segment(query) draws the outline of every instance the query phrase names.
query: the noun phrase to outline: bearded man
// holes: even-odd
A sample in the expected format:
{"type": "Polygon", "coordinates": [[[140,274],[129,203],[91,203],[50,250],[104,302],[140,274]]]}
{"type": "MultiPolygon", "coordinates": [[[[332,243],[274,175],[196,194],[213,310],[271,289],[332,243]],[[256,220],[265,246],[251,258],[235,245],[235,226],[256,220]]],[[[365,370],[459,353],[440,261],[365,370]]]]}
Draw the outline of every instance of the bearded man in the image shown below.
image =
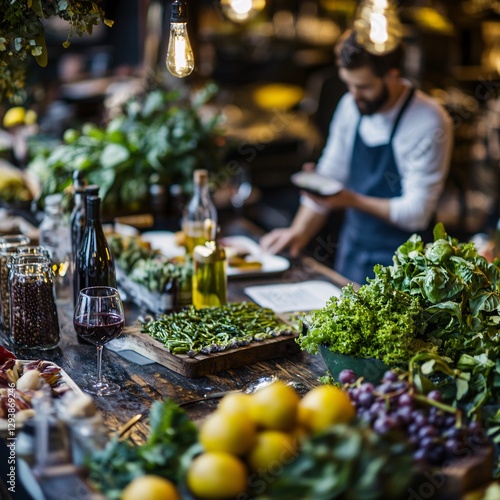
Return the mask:
{"type": "Polygon", "coordinates": [[[350,30],[343,35],[336,47],[336,53],[339,76],[346,84],[348,91],[339,102],[331,123],[328,139],[316,169],[319,174],[333,178],[342,184],[344,188],[334,195],[325,198],[304,192],[299,209],[290,227],[276,229],[261,238],[261,245],[265,250],[276,253],[288,248],[292,256],[297,255],[326,223],[330,210],[346,209],[335,262],[335,269],[350,280],[362,284],[369,277],[373,277],[373,268],[375,264],[391,265],[395,250],[413,233],[427,229],[435,213],[438,201],[448,172],[453,139],[452,121],[439,103],[403,78],[400,70],[405,54],[401,45],[388,54],[374,55],[358,45],[355,31],[350,30]]]}

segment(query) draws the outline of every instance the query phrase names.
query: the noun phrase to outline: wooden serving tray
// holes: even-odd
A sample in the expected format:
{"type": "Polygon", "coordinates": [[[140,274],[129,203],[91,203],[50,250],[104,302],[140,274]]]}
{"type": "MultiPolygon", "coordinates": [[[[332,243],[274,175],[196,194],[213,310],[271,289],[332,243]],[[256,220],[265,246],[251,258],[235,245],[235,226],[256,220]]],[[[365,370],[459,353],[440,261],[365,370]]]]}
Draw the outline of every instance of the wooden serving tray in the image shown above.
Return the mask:
{"type": "Polygon", "coordinates": [[[246,346],[208,354],[199,354],[194,357],[190,357],[184,354],[171,354],[162,343],[152,338],[146,333],[142,333],[139,327],[126,327],[120,337],[112,341],[113,350],[132,350],[186,377],[193,378],[215,373],[224,370],[244,366],[256,362],[276,357],[285,356],[300,352],[300,348],[295,340],[299,334],[285,335],[260,341],[254,341],[246,346]]]}

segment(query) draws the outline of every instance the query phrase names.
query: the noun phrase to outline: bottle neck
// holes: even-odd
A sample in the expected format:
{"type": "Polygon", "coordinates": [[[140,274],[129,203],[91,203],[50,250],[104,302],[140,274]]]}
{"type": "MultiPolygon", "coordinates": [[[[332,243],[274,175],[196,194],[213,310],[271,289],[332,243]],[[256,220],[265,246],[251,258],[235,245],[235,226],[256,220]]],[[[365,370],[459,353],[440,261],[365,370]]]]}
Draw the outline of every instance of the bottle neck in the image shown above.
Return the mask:
{"type": "Polygon", "coordinates": [[[99,226],[101,225],[100,204],[100,198],[95,196],[87,196],[86,203],[86,217],[87,225],[99,226]]]}
{"type": "Polygon", "coordinates": [[[75,195],[74,200],[75,204],[75,208],[82,208],[84,204],[84,200],[85,198],[84,194],[84,190],[77,190],[76,192],[75,190],[75,195]]]}
{"type": "Polygon", "coordinates": [[[194,187],[194,193],[195,197],[204,198],[209,198],[210,196],[209,188],[208,183],[204,183],[200,184],[195,182],[194,187]]]}

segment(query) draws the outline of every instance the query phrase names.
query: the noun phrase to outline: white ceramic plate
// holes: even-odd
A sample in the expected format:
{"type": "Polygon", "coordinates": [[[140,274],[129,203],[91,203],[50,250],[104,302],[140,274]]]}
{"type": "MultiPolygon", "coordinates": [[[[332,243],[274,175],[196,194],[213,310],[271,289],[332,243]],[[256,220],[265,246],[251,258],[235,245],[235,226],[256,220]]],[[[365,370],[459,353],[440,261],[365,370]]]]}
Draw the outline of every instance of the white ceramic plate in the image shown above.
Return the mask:
{"type": "MultiPolygon", "coordinates": [[[[227,277],[258,275],[283,272],[288,269],[290,264],[286,258],[268,253],[262,251],[259,245],[251,239],[245,236],[229,236],[221,239],[222,244],[244,250],[248,252],[247,260],[261,262],[263,266],[259,269],[249,269],[227,266],[227,277]]],[[[177,245],[175,233],[166,231],[151,231],[142,233],[141,238],[150,243],[153,249],[158,250],[164,255],[169,258],[185,255],[185,248],[181,246],[177,245]]]]}
{"type": "Polygon", "coordinates": [[[228,277],[257,275],[282,272],[286,270],[290,267],[290,263],[286,258],[268,253],[262,251],[259,245],[251,239],[245,236],[230,236],[222,238],[223,246],[232,246],[236,248],[246,250],[249,254],[245,259],[251,261],[257,261],[262,263],[261,269],[244,269],[227,265],[227,273],[228,277]]]}
{"type": "Polygon", "coordinates": [[[183,246],[179,246],[176,241],[176,237],[175,233],[168,231],[149,231],[141,234],[141,239],[150,243],[151,247],[155,250],[159,250],[164,255],[168,258],[172,258],[181,256],[185,254],[185,249],[183,246]]]}
{"type": "Polygon", "coordinates": [[[292,183],[304,190],[320,196],[331,196],[338,193],[344,188],[342,184],[334,179],[322,175],[315,172],[308,172],[302,171],[296,173],[291,176],[292,183]]]}

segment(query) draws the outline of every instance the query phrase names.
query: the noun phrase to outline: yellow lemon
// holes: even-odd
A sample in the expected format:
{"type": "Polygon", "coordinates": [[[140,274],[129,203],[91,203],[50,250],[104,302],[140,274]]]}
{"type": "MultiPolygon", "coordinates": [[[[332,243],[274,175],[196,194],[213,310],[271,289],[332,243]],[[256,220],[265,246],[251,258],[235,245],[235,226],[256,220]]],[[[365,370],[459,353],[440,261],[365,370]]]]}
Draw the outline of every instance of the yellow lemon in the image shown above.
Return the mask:
{"type": "Polygon", "coordinates": [[[293,461],[297,454],[295,440],[290,434],[279,431],[268,430],[260,432],[258,436],[256,445],[251,450],[247,458],[250,467],[255,471],[260,473],[278,471],[285,465],[293,461]]]}
{"type": "Polygon", "coordinates": [[[251,396],[250,407],[250,414],[252,419],[259,425],[267,429],[286,430],[290,430],[296,425],[298,404],[300,399],[295,390],[283,382],[278,380],[269,385],[262,388],[257,391],[251,396]]]}
{"type": "Polygon", "coordinates": [[[189,489],[195,496],[210,499],[216,499],[220,500],[228,498],[233,498],[246,491],[248,475],[244,463],[238,458],[233,455],[222,452],[210,452],[197,456],[191,463],[187,473],[187,484],[189,489]]]}
{"type": "Polygon", "coordinates": [[[32,110],[27,110],[25,114],[24,123],[27,125],[32,125],[36,123],[37,119],[37,115],[36,111],[32,110]]]}
{"type": "Polygon", "coordinates": [[[237,455],[242,455],[249,451],[256,441],[257,433],[255,423],[245,414],[237,412],[227,413],[215,411],[206,418],[200,427],[199,440],[206,452],[217,451],[231,453],[237,455]]]}
{"type": "Polygon", "coordinates": [[[25,116],[26,112],[24,108],[20,106],[15,106],[8,109],[4,116],[3,121],[3,126],[7,128],[19,125],[23,125],[25,120],[25,116]]]}
{"type": "Polygon", "coordinates": [[[354,418],[356,411],[347,393],[338,387],[331,385],[323,385],[310,390],[302,399],[299,404],[299,424],[304,426],[315,432],[320,431],[332,425],[349,422],[354,418]]]}
{"type": "Polygon", "coordinates": [[[123,491],[121,496],[121,500],[180,500],[181,498],[174,484],[166,478],[154,475],[144,475],[136,478],[129,483],[123,491]]]}
{"type": "Polygon", "coordinates": [[[216,410],[226,413],[243,413],[248,414],[250,406],[250,400],[251,398],[249,394],[241,393],[227,394],[220,402],[216,410]]]}

